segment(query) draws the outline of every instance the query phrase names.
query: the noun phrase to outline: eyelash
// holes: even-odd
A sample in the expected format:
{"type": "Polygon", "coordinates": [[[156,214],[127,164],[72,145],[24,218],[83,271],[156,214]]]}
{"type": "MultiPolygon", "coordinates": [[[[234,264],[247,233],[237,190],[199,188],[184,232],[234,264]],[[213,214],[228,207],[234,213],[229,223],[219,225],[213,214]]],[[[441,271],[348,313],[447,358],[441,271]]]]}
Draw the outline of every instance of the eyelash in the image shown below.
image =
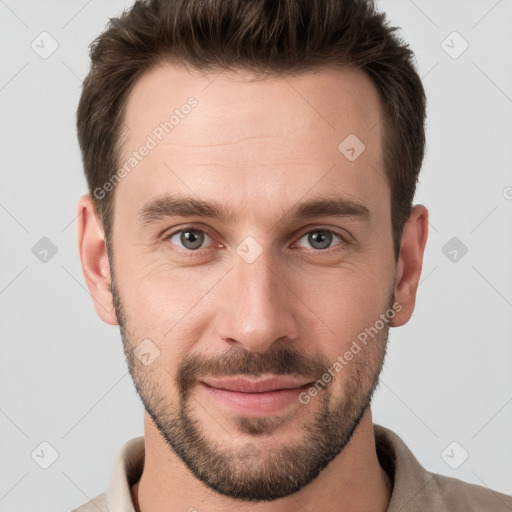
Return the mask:
{"type": "MultiPolygon", "coordinates": [[[[330,229],[320,228],[315,228],[302,233],[298,239],[299,241],[305,236],[311,233],[322,231],[327,232],[332,234],[340,239],[340,243],[325,249],[316,249],[312,248],[309,250],[320,254],[325,253],[330,253],[331,251],[342,250],[351,243],[347,238],[336,231],[330,229]]],[[[192,226],[186,226],[168,234],[164,238],[163,242],[169,241],[174,235],[189,231],[195,231],[201,233],[203,233],[211,239],[215,238],[206,231],[192,226]]],[[[200,253],[203,249],[207,249],[209,248],[189,249],[178,247],[179,251],[191,256],[195,253],[200,253]]],[[[220,247],[224,247],[222,243],[220,247]]]]}

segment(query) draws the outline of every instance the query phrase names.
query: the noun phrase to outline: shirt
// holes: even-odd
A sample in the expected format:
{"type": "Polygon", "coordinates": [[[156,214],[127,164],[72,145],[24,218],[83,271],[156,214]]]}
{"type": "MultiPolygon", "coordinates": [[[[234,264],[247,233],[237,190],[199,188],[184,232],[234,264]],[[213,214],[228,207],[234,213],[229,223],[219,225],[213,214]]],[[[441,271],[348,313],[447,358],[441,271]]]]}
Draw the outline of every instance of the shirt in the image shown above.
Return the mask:
{"type": "MultiPolygon", "coordinates": [[[[471,484],[454,478],[432,473],[423,468],[400,437],[387,428],[374,424],[377,455],[381,466],[389,476],[393,486],[392,494],[387,512],[466,512],[475,511],[496,512],[512,511],[512,496],[497,492],[482,486],[471,484]]],[[[71,512],[135,512],[131,494],[131,486],[141,477],[144,461],[144,437],[138,437],[130,440],[123,446],[117,457],[107,490],[71,512]]]]}

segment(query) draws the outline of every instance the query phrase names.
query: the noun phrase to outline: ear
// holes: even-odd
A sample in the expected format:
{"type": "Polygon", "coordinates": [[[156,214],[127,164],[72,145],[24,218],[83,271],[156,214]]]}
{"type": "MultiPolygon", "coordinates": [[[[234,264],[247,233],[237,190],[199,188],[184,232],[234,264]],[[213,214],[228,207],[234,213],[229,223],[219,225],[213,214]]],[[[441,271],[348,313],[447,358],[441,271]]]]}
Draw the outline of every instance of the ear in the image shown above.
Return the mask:
{"type": "Polygon", "coordinates": [[[400,304],[402,308],[396,314],[390,323],[391,326],[396,327],[403,325],[408,322],[414,310],[417,290],[422,269],[424,249],[426,245],[428,234],[428,211],[423,205],[415,205],[412,210],[409,218],[404,227],[401,244],[395,279],[394,292],[395,301],[400,304]]]}
{"type": "Polygon", "coordinates": [[[111,325],[117,325],[117,320],[113,304],[113,299],[110,289],[111,278],[108,257],[103,229],[100,222],[95,213],[92,199],[89,193],[81,197],[78,204],[78,224],[77,231],[79,250],[83,273],[97,313],[103,321],[111,325]]]}

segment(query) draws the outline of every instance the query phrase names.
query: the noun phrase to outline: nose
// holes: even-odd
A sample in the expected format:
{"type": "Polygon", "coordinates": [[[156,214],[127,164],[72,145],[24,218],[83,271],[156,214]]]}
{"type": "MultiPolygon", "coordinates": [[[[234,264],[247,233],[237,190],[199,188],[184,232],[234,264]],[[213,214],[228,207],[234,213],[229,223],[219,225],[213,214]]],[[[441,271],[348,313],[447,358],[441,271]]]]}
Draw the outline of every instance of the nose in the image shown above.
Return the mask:
{"type": "Polygon", "coordinates": [[[262,252],[254,261],[249,262],[238,256],[234,257],[233,266],[216,298],[216,320],[217,337],[233,346],[237,345],[249,351],[265,353],[275,341],[288,341],[296,339],[298,335],[298,299],[294,295],[288,272],[280,270],[268,249],[262,252]]]}

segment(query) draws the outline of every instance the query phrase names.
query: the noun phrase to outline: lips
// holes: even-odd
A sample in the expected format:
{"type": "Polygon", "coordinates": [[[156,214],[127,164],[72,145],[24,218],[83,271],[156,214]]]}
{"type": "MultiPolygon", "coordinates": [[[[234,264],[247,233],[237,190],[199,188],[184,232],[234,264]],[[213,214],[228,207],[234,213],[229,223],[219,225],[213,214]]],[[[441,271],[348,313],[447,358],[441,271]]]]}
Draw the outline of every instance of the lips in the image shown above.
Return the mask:
{"type": "Polygon", "coordinates": [[[219,379],[209,378],[202,381],[205,384],[214,388],[237,392],[248,393],[261,393],[289,389],[300,388],[312,383],[303,379],[290,377],[278,377],[280,376],[263,379],[253,380],[239,378],[223,379],[219,379]]]}

